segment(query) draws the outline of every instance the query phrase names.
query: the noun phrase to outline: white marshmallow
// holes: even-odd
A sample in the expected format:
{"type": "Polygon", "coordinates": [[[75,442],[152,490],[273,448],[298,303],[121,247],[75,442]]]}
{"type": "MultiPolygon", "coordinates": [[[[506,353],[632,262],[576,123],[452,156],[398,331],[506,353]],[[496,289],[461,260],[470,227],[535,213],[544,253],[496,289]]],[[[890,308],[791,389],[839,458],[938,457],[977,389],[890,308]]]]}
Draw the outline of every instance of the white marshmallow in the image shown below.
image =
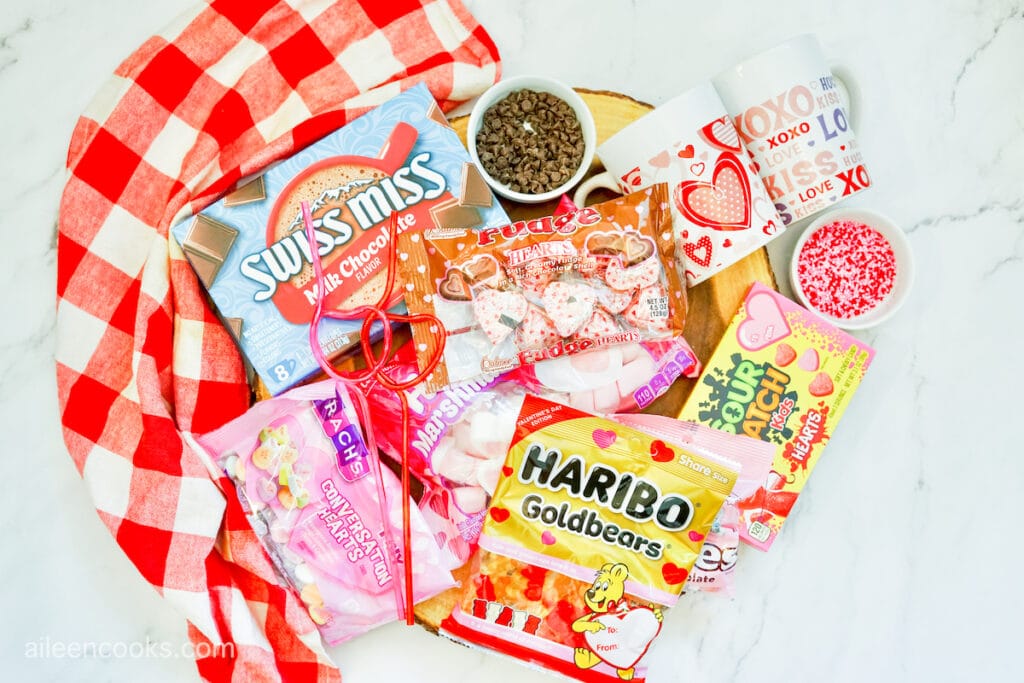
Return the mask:
{"type": "Polygon", "coordinates": [[[504,457],[494,458],[483,461],[477,471],[477,479],[480,485],[489,495],[493,496],[496,487],[504,464],[504,457]]]}
{"type": "Polygon", "coordinates": [[[654,374],[656,367],[654,361],[650,356],[646,354],[625,365],[617,383],[619,395],[623,398],[628,397],[639,387],[647,382],[654,374]]]}
{"type": "Polygon", "coordinates": [[[453,482],[465,484],[476,484],[476,472],[480,461],[470,456],[455,446],[452,441],[447,439],[440,441],[432,457],[431,467],[435,473],[453,482]]]}
{"type": "Polygon", "coordinates": [[[488,498],[484,490],[477,486],[466,486],[452,489],[452,495],[455,503],[465,514],[474,514],[483,510],[486,508],[488,498]]]}
{"type": "MultiPolygon", "coordinates": [[[[507,446],[511,441],[515,432],[516,414],[503,410],[492,412],[480,411],[474,414],[471,423],[471,434],[474,444],[503,443],[507,446]]],[[[489,452],[485,451],[481,454],[486,456],[489,452]]]]}

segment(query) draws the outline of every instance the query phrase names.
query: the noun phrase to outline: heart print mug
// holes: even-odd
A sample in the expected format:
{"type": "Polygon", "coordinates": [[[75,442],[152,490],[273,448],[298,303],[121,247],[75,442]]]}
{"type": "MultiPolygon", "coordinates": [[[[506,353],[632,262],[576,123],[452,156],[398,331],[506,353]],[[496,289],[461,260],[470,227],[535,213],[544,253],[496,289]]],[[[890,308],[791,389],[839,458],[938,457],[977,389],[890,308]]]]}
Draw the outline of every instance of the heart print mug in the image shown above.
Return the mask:
{"type": "Polygon", "coordinates": [[[711,83],[705,83],[674,98],[632,123],[599,146],[597,153],[607,170],[582,183],[574,197],[575,204],[583,206],[588,196],[597,186],[625,194],[662,182],[668,183],[680,271],[692,287],[764,245],[783,229],[783,224],[760,179],[723,103],[711,83]]]}
{"type": "Polygon", "coordinates": [[[828,64],[814,35],[801,35],[759,54],[719,74],[713,82],[725,106],[733,115],[733,122],[741,140],[754,159],[765,186],[786,225],[816,214],[865,189],[871,184],[851,122],[851,93],[856,84],[846,71],[828,64]]]}

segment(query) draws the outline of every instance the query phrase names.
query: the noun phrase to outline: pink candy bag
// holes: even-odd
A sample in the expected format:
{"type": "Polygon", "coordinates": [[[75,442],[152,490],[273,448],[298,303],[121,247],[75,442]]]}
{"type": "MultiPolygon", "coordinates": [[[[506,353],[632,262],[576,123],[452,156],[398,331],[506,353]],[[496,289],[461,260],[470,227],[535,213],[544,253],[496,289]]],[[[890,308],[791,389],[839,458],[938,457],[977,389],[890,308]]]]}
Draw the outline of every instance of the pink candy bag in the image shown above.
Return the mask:
{"type": "MultiPolygon", "coordinates": [[[[353,405],[344,386],[328,381],[297,388],[273,399],[256,404],[241,417],[198,439],[233,481],[244,510],[279,571],[296,590],[327,643],[334,645],[397,618],[402,594],[404,566],[401,555],[402,501],[400,481],[367,449],[353,405]]],[[[454,585],[435,538],[416,507],[412,508],[411,527],[415,602],[422,601],[454,585]]]]}
{"type": "Polygon", "coordinates": [[[768,475],[774,456],[775,446],[749,437],[727,433],[699,424],[658,415],[636,414],[621,414],[613,416],[616,421],[662,438],[667,442],[686,447],[700,455],[714,459],[724,458],[740,466],[739,475],[733,488],[705,539],[703,547],[685,585],[685,591],[718,592],[733,593],[733,572],[737,559],[739,544],[740,511],[737,503],[757,491],[768,475]]]}

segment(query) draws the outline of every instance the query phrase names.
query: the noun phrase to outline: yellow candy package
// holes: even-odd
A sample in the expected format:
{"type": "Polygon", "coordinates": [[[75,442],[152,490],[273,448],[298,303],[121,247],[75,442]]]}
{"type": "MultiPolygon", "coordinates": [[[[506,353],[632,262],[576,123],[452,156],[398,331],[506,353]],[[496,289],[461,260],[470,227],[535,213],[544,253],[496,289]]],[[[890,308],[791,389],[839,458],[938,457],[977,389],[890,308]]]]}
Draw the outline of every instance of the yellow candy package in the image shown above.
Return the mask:
{"type": "Polygon", "coordinates": [[[527,396],[484,525],[470,580],[464,584],[462,598],[442,627],[444,635],[505,654],[544,669],[586,682],[645,680],[644,657],[661,628],[663,609],[676,603],[718,511],[736,483],[737,469],[733,463],[703,457],[638,430],[533,396],[527,396]]]}

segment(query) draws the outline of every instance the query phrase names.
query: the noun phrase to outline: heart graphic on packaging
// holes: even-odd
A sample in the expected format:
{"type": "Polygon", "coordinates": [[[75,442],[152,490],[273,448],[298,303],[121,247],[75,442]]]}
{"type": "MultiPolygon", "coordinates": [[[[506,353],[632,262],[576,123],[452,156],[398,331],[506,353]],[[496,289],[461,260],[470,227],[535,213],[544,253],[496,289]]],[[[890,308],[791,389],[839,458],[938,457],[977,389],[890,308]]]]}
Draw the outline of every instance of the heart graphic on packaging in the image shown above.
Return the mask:
{"type": "Polygon", "coordinates": [[[655,462],[670,462],[675,459],[675,454],[670,447],[660,440],[654,440],[650,446],[650,451],[652,458],[655,462]]]}
{"type": "Polygon", "coordinates": [[[677,152],[678,157],[686,159],[693,158],[695,154],[695,150],[694,145],[690,144],[677,152]]]}
{"type": "Polygon", "coordinates": [[[646,653],[651,643],[660,631],[662,623],[651,609],[646,607],[637,607],[625,612],[604,614],[593,617],[590,621],[602,624],[604,628],[595,632],[586,632],[583,637],[589,648],[603,661],[618,670],[627,670],[633,668],[646,653]]]}
{"type": "Polygon", "coordinates": [[[680,182],[674,193],[675,204],[685,218],[697,225],[725,231],[745,230],[751,226],[751,194],[749,178],[742,164],[734,154],[722,153],[716,161],[711,182],[688,180],[680,182]]]}
{"type": "Polygon", "coordinates": [[[696,243],[686,243],[684,246],[684,253],[695,263],[706,268],[711,263],[712,249],[712,243],[709,235],[702,235],[696,243]]]}
{"type": "Polygon", "coordinates": [[[650,159],[648,163],[653,167],[661,169],[668,168],[671,160],[667,150],[662,150],[661,152],[650,159]]]}
{"type": "Polygon", "coordinates": [[[453,301],[470,301],[472,298],[472,293],[463,273],[457,270],[450,270],[445,278],[439,285],[438,291],[445,299],[453,301]]]}
{"type": "Polygon", "coordinates": [[[615,442],[618,436],[616,432],[611,430],[595,429],[592,433],[592,437],[595,444],[601,448],[607,448],[615,442]]]}
{"type": "Polygon", "coordinates": [[[680,567],[671,562],[668,562],[662,565],[661,571],[664,581],[670,585],[677,585],[685,582],[688,576],[688,569],[684,567],[680,567]]]}
{"type": "Polygon", "coordinates": [[[747,299],[745,306],[747,317],[739,326],[737,330],[737,340],[742,347],[748,350],[755,351],[766,347],[790,335],[790,330],[783,313],[775,299],[771,294],[764,292],[758,292],[747,299]]]}
{"type": "Polygon", "coordinates": [[[494,507],[489,510],[490,515],[496,522],[501,523],[509,519],[510,515],[510,511],[506,508],[494,507]]]}
{"type": "Polygon", "coordinates": [[[742,148],[737,131],[730,121],[728,116],[723,116],[705,125],[700,130],[700,135],[711,145],[724,151],[738,153],[742,151],[742,148]]]}

